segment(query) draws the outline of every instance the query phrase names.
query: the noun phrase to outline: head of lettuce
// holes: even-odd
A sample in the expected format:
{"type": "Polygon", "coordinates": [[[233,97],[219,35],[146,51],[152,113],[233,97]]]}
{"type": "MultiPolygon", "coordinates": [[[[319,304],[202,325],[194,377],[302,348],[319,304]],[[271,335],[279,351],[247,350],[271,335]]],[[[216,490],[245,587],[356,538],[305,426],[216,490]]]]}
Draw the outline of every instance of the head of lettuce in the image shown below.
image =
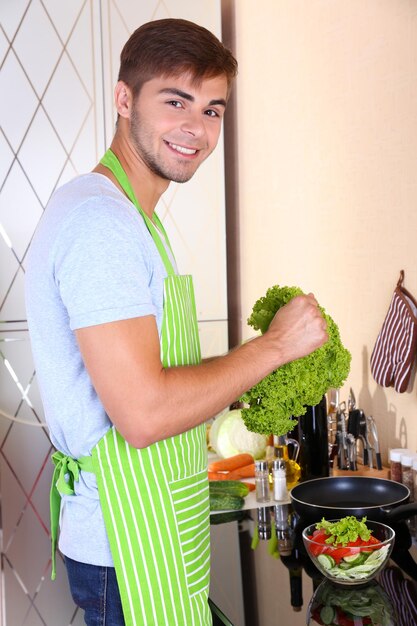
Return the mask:
{"type": "MultiPolygon", "coordinates": [[[[297,422],[292,418],[302,416],[306,411],[306,407],[318,404],[326,392],[331,388],[339,388],[345,381],[349,373],[351,358],[350,352],[342,345],[338,327],[329,315],[320,307],[322,313],[327,323],[328,341],[322,346],[309,355],[284,365],[274,371],[245,393],[241,399],[248,406],[241,411],[247,429],[254,433],[283,435],[292,430],[297,422]]],[[[277,285],[268,289],[265,296],[260,298],[255,304],[251,315],[248,320],[248,324],[262,333],[266,332],[272,319],[278,310],[296,296],[304,293],[298,287],[281,287],[277,285]]]]}

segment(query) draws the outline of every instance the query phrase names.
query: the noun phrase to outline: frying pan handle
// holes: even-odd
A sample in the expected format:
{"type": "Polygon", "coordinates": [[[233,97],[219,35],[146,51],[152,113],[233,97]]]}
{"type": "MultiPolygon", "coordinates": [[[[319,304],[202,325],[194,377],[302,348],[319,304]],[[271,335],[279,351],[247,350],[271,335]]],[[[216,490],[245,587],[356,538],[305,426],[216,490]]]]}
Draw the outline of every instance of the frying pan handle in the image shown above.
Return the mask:
{"type": "Polygon", "coordinates": [[[404,520],[414,515],[417,515],[417,501],[412,503],[404,504],[387,511],[386,522],[395,522],[404,520]]]}
{"type": "Polygon", "coordinates": [[[408,575],[415,580],[417,580],[417,565],[409,551],[402,550],[395,553],[395,555],[391,557],[394,562],[408,575]]]}

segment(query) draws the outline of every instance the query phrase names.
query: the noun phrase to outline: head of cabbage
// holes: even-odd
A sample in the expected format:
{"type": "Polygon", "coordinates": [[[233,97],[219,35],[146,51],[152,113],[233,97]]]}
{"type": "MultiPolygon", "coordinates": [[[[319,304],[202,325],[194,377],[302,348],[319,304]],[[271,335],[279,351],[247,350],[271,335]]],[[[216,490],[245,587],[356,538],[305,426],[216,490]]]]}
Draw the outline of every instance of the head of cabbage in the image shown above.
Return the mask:
{"type": "Polygon", "coordinates": [[[267,436],[250,432],[243,421],[240,409],[235,409],[226,412],[217,417],[212,424],[209,433],[209,444],[220,457],[227,458],[242,453],[250,453],[255,459],[264,458],[267,444],[267,436]]]}

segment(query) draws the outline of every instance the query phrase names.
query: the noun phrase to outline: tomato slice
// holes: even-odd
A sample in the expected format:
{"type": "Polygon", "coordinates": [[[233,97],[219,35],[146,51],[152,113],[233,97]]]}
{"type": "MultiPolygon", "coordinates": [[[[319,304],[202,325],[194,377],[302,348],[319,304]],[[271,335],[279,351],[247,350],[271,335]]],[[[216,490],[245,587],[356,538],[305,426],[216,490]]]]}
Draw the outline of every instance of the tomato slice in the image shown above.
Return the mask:
{"type": "Polygon", "coordinates": [[[320,554],[322,554],[328,551],[329,546],[325,543],[329,536],[324,529],[316,529],[308,538],[316,543],[309,544],[309,550],[312,555],[316,557],[320,554]]]}
{"type": "Polygon", "coordinates": [[[367,545],[382,543],[377,538],[371,535],[367,543],[369,544],[367,545]]]}
{"type": "Polygon", "coordinates": [[[316,529],[311,537],[312,540],[321,542],[323,543],[329,536],[329,534],[323,529],[316,529]]]}
{"type": "Polygon", "coordinates": [[[364,543],[363,541],[359,536],[357,540],[353,542],[349,542],[347,545],[347,546],[352,547],[364,545],[364,543]]]}
{"type": "Polygon", "coordinates": [[[316,557],[321,554],[326,553],[329,549],[329,547],[324,544],[309,544],[309,550],[311,554],[315,557],[316,557]]]}
{"type": "Polygon", "coordinates": [[[340,626],[354,626],[354,621],[343,613],[343,611],[339,610],[337,612],[337,624],[340,626]]]}
{"type": "Polygon", "coordinates": [[[371,550],[376,548],[374,547],[381,543],[377,538],[371,535],[368,541],[364,541],[362,545],[371,549],[371,550]]]}
{"type": "MultiPolygon", "coordinates": [[[[355,551],[348,547],[343,547],[339,548],[334,548],[329,551],[328,554],[335,560],[336,564],[339,564],[342,559],[346,556],[351,556],[349,555],[355,554],[355,551]]],[[[360,551],[356,550],[356,553],[360,551]]]]}
{"type": "Polygon", "coordinates": [[[313,611],[312,616],[316,623],[320,625],[324,625],[324,623],[321,618],[320,613],[320,606],[313,611]]]}

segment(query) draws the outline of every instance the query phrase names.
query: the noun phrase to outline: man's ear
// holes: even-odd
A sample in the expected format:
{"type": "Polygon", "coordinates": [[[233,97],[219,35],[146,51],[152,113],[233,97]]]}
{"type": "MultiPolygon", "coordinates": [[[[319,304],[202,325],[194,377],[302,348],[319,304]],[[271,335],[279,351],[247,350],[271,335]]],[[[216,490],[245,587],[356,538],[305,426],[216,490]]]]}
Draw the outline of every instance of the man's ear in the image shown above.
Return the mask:
{"type": "Polygon", "coordinates": [[[122,81],[118,81],[115,87],[114,94],[114,99],[117,112],[121,117],[125,118],[129,118],[130,116],[132,101],[133,100],[131,91],[127,84],[122,81]]]}

